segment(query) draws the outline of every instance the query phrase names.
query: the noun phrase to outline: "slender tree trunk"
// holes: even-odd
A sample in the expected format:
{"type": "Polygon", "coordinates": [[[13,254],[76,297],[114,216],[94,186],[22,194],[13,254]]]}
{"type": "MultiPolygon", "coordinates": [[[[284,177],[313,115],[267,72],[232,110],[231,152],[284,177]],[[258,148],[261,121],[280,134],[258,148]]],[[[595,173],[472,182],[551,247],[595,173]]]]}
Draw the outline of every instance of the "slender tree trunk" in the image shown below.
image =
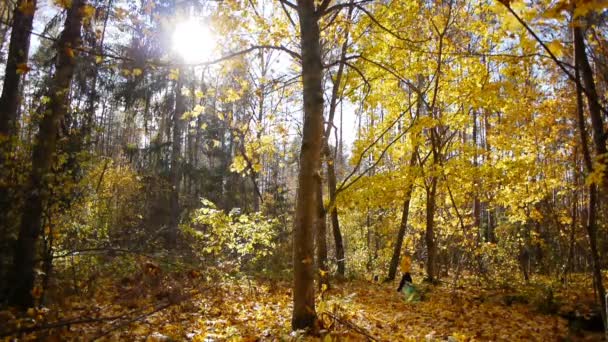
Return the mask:
{"type": "MultiPolygon", "coordinates": [[[[482,241],[481,240],[481,231],[480,233],[481,225],[481,205],[478,194],[479,188],[479,181],[477,175],[474,180],[474,192],[473,207],[474,225],[477,232],[478,242],[482,241]]],[[[472,136],[474,151],[474,156],[473,165],[476,170],[478,168],[478,164],[477,141],[478,141],[477,132],[478,125],[477,124],[477,112],[473,109],[473,129],[472,136]]]]}
{"type": "Polygon", "coordinates": [[[322,185],[323,181],[319,178],[317,185],[317,208],[316,237],[317,264],[319,275],[319,281],[318,285],[320,290],[323,290],[323,287],[329,288],[329,282],[327,258],[327,231],[326,212],[323,201],[322,185]]]}
{"type": "Polygon", "coordinates": [[[436,195],[437,177],[433,176],[431,180],[431,186],[427,189],[426,208],[426,222],[425,239],[427,250],[427,258],[426,267],[427,279],[431,282],[435,282],[435,277],[436,247],[435,243],[434,220],[436,201],[436,195]]]}
{"type": "Polygon", "coordinates": [[[41,229],[43,208],[49,199],[49,191],[46,176],[50,172],[56,150],[58,127],[61,120],[68,113],[68,95],[76,63],[74,56],[75,50],[80,41],[82,22],[82,9],[86,0],[74,0],[68,12],[62,33],[58,43],[58,47],[55,71],[48,95],[50,99],[49,105],[42,118],[39,125],[39,130],[33,150],[32,159],[32,169],[29,182],[27,186],[26,197],[19,235],[15,250],[12,289],[9,300],[10,304],[21,308],[31,307],[34,303],[31,291],[34,285],[34,275],[36,248],[41,229]]]}
{"type": "Polygon", "coordinates": [[[294,281],[292,326],[293,330],[304,329],[316,330],[315,293],[314,286],[314,250],[313,227],[315,220],[317,207],[316,186],[319,176],[320,159],[323,136],[323,106],[322,67],[320,41],[320,32],[314,0],[299,0],[297,4],[301,36],[302,76],[303,90],[304,117],[302,143],[300,154],[296,207],[294,223],[293,252],[294,281]]]}
{"type": "MultiPolygon", "coordinates": [[[[395,279],[396,274],[399,263],[403,242],[408,223],[410,202],[414,183],[411,179],[406,186],[405,197],[403,207],[402,217],[400,225],[389,268],[389,272],[387,277],[387,281],[391,281],[395,279]]],[[[416,164],[417,147],[412,153],[410,161],[410,169],[412,169],[416,164]]]]}
{"type": "MultiPolygon", "coordinates": [[[[262,80],[260,84],[258,100],[259,100],[259,109],[257,117],[257,121],[260,128],[256,134],[258,142],[260,140],[263,134],[263,127],[262,123],[264,115],[265,95],[266,90],[265,87],[265,79],[267,72],[267,66],[265,62],[264,55],[264,51],[262,48],[259,52],[260,63],[261,69],[261,74],[260,76],[262,80]]],[[[252,183],[254,189],[253,196],[253,210],[256,212],[260,210],[260,204],[262,195],[259,186],[259,173],[252,170],[252,183]]]]}
{"type": "Polygon", "coordinates": [[[593,274],[594,281],[597,291],[599,302],[601,306],[601,312],[604,325],[606,325],[606,304],[605,297],[606,293],[603,284],[600,259],[597,244],[597,218],[598,196],[598,192],[597,185],[591,184],[588,189],[589,197],[586,229],[588,235],[592,260],[593,274]]]}
{"type": "Polygon", "coordinates": [[[175,108],[173,118],[172,147],[171,158],[170,181],[171,186],[170,195],[170,213],[168,237],[168,247],[176,247],[179,225],[180,211],[179,197],[181,185],[181,172],[182,126],[183,122],[182,117],[185,111],[185,100],[182,93],[183,79],[182,71],[180,68],[178,79],[176,83],[175,94],[175,108]]]}
{"type": "Polygon", "coordinates": [[[337,187],[337,181],[335,167],[335,161],[331,162],[328,162],[327,166],[328,178],[328,184],[330,203],[334,203],[330,210],[330,215],[332,227],[332,232],[334,239],[335,249],[337,264],[337,272],[340,277],[345,277],[345,254],[342,235],[340,228],[338,214],[337,206],[335,205],[337,197],[336,189],[337,187]]]}
{"type": "MultiPolygon", "coordinates": [[[[337,263],[337,272],[340,277],[345,277],[345,255],[342,235],[339,224],[339,220],[336,202],[337,198],[337,180],[335,168],[336,161],[331,152],[329,141],[331,134],[339,97],[339,93],[344,70],[344,64],[342,61],[338,66],[332,90],[332,96],[330,102],[328,117],[328,125],[324,135],[323,148],[323,152],[326,159],[326,164],[328,176],[328,190],[330,198],[329,202],[331,205],[330,211],[337,263]]],[[[345,40],[341,48],[340,59],[344,60],[347,52],[349,31],[347,28],[345,34],[345,40]]],[[[352,16],[352,7],[349,11],[348,18],[352,16]]]]}
{"type": "MultiPolygon", "coordinates": [[[[569,241],[568,254],[566,264],[564,268],[563,276],[565,282],[569,274],[573,271],[573,266],[576,231],[577,219],[577,202],[578,200],[576,191],[573,196],[572,211],[572,222],[570,226],[570,232],[569,241]]],[[[579,178],[575,176],[575,184],[578,183],[576,178],[579,178]]]]}
{"type": "MultiPolygon", "coordinates": [[[[606,139],[603,120],[592,72],[587,56],[585,48],[583,29],[580,25],[573,25],[573,35],[577,85],[577,108],[579,132],[581,136],[584,158],[588,172],[593,172],[594,167],[587,143],[587,135],[585,129],[585,122],[583,113],[584,105],[582,100],[583,84],[587,97],[593,132],[593,140],[595,148],[596,156],[600,157],[600,163],[606,163],[606,139]]],[[[601,265],[597,245],[597,213],[598,189],[596,184],[590,184],[588,187],[588,203],[586,228],[590,245],[592,261],[593,277],[597,295],[601,308],[601,312],[605,330],[608,326],[606,314],[606,304],[605,291],[601,271],[601,265]]],[[[605,178],[606,174],[602,176],[605,178]]]]}
{"type": "Polygon", "coordinates": [[[603,120],[595,83],[593,76],[593,72],[589,63],[585,47],[583,29],[580,25],[574,25],[573,30],[573,36],[575,52],[575,63],[579,70],[579,74],[586,92],[593,133],[593,140],[597,155],[604,158],[607,151],[606,144],[606,139],[603,120]]]}

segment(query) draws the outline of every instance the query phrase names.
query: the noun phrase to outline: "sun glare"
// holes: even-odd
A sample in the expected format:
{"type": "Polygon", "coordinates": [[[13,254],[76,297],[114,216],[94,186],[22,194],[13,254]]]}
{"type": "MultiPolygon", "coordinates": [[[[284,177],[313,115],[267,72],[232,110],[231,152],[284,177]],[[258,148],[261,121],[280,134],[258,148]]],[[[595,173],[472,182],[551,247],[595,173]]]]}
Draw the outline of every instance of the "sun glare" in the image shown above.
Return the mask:
{"type": "Polygon", "coordinates": [[[172,38],[173,50],[179,54],[187,63],[198,63],[206,61],[209,59],[215,46],[215,40],[212,33],[206,25],[201,21],[191,18],[187,20],[179,23],[175,27],[172,38]]]}

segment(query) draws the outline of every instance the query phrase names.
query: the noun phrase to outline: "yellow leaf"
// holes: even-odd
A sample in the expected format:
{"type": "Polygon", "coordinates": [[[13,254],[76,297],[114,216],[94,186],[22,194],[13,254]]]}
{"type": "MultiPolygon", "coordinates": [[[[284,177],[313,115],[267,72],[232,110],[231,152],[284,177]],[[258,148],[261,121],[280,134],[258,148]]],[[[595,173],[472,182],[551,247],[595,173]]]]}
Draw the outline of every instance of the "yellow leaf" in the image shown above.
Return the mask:
{"type": "Polygon", "coordinates": [[[32,69],[25,63],[19,63],[16,68],[16,72],[19,74],[24,74],[30,71],[32,69]]]}
{"type": "Polygon", "coordinates": [[[84,20],[87,22],[92,18],[96,11],[95,7],[91,5],[87,4],[81,8],[81,12],[84,20]]]}
{"type": "Polygon", "coordinates": [[[177,80],[179,77],[179,69],[171,69],[169,75],[169,79],[173,80],[177,80]]]}
{"type": "Polygon", "coordinates": [[[558,40],[554,40],[548,44],[547,45],[547,46],[552,53],[557,57],[562,57],[564,53],[563,52],[563,47],[560,41],[558,40]]]}
{"type": "Polygon", "coordinates": [[[20,12],[21,12],[25,15],[30,16],[34,14],[36,8],[33,2],[28,0],[29,1],[24,1],[23,4],[22,2],[18,8],[20,12]]]}
{"type": "Polygon", "coordinates": [[[101,56],[96,56],[95,60],[97,65],[98,64],[99,64],[103,62],[103,57],[101,56]]]}
{"type": "Polygon", "coordinates": [[[72,0],[54,0],[54,4],[59,7],[65,9],[69,9],[72,5],[72,0]]]}
{"type": "Polygon", "coordinates": [[[136,68],[132,70],[132,75],[134,76],[138,76],[142,75],[143,71],[141,69],[137,68],[136,68]]]}
{"type": "Polygon", "coordinates": [[[69,47],[66,47],[65,50],[66,55],[71,58],[74,58],[75,57],[75,53],[73,49],[69,47]]]}

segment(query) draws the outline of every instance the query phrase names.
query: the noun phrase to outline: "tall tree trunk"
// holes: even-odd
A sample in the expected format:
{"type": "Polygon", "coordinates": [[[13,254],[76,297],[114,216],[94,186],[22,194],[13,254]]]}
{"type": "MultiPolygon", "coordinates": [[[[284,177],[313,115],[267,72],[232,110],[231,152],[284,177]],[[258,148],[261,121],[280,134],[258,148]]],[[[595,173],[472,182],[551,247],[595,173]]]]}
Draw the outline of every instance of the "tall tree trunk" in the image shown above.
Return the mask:
{"type": "MultiPolygon", "coordinates": [[[[263,134],[263,127],[262,123],[264,115],[265,95],[266,89],[265,85],[267,72],[267,64],[264,58],[264,49],[260,49],[259,54],[261,70],[261,74],[260,76],[262,80],[260,84],[258,97],[259,103],[259,108],[257,117],[257,121],[260,127],[256,135],[259,142],[263,134]]],[[[262,195],[259,186],[259,174],[255,170],[251,170],[252,183],[254,191],[253,194],[253,210],[257,213],[260,209],[260,204],[262,195]]]]}
{"type": "Polygon", "coordinates": [[[318,282],[319,289],[323,290],[324,284],[327,289],[329,286],[329,282],[327,258],[327,231],[326,212],[323,201],[322,183],[323,183],[321,178],[319,178],[317,184],[317,208],[316,239],[317,264],[319,275],[319,284],[318,282]]]}
{"type": "MultiPolygon", "coordinates": [[[[400,225],[389,268],[389,272],[387,277],[387,281],[391,281],[395,279],[400,258],[404,238],[407,227],[411,197],[413,190],[414,181],[410,180],[406,186],[405,197],[403,207],[402,217],[400,225]]],[[[409,165],[411,170],[416,164],[417,149],[416,147],[412,153],[409,165]]]]}
{"type": "MultiPolygon", "coordinates": [[[[18,66],[27,64],[30,41],[30,36],[36,4],[36,0],[19,0],[15,5],[12,16],[13,16],[12,29],[10,38],[2,92],[0,96],[0,233],[4,234],[17,224],[12,216],[17,214],[14,212],[17,202],[13,195],[15,191],[13,187],[14,168],[11,156],[14,141],[17,135],[17,124],[19,111],[21,82],[23,75],[19,72],[18,66]]],[[[8,12],[9,6],[8,1],[3,5],[8,12]]],[[[5,271],[0,269],[0,276],[5,276],[5,271]]],[[[5,30],[2,34],[4,40],[5,30]]]]}
{"type": "Polygon", "coordinates": [[[340,228],[338,214],[337,206],[335,205],[337,197],[336,189],[337,187],[337,180],[335,168],[335,161],[333,161],[327,163],[328,181],[328,186],[330,201],[333,204],[330,209],[330,215],[332,227],[332,232],[334,239],[335,249],[337,264],[337,272],[340,277],[345,277],[345,254],[342,235],[340,228]]]}
{"type": "Polygon", "coordinates": [[[322,67],[320,41],[320,31],[315,7],[314,0],[299,0],[297,7],[301,36],[302,76],[303,90],[304,117],[302,143],[300,154],[300,167],[298,175],[298,185],[294,223],[293,250],[294,282],[292,324],[293,330],[306,329],[316,330],[316,323],[314,277],[314,253],[313,227],[315,220],[317,207],[316,186],[319,176],[320,159],[323,136],[323,106],[322,67]]]}
{"type": "Polygon", "coordinates": [[[29,308],[35,303],[31,293],[34,285],[34,271],[37,240],[40,235],[44,205],[49,201],[49,191],[46,179],[47,174],[52,171],[53,158],[56,151],[57,137],[59,122],[66,116],[68,109],[68,95],[76,63],[74,56],[75,48],[79,45],[80,41],[82,22],[82,9],[86,0],[74,0],[68,11],[62,34],[58,42],[58,47],[55,71],[48,94],[50,103],[41,120],[32,155],[32,169],[26,192],[27,196],[25,202],[18,239],[15,250],[12,289],[9,303],[20,308],[29,308]]]}
{"type": "Polygon", "coordinates": [[[575,63],[579,71],[580,78],[583,84],[578,84],[584,87],[587,98],[593,133],[593,140],[595,147],[597,156],[604,158],[607,151],[606,144],[606,139],[602,115],[592,70],[590,66],[585,48],[583,28],[578,25],[574,25],[573,30],[573,36],[575,52],[575,63]]]}
{"type": "Polygon", "coordinates": [[[29,51],[30,39],[36,5],[36,0],[18,0],[13,13],[13,21],[3,85],[2,94],[0,97],[0,134],[9,137],[13,137],[16,133],[16,126],[18,119],[18,109],[20,101],[20,97],[19,93],[22,76],[23,66],[27,64],[29,51]]]}
{"type": "Polygon", "coordinates": [[[168,247],[176,247],[179,226],[180,208],[179,199],[181,180],[181,169],[182,129],[183,117],[185,110],[185,100],[182,93],[183,79],[183,70],[180,69],[178,78],[175,89],[175,107],[173,117],[172,147],[171,158],[170,181],[171,188],[169,196],[170,203],[168,241],[168,247]]]}
{"type": "MultiPolygon", "coordinates": [[[[474,193],[473,206],[474,226],[477,232],[477,236],[478,240],[477,242],[481,242],[481,205],[478,194],[479,188],[479,180],[477,176],[475,176],[474,181],[474,193]]],[[[473,140],[474,154],[473,165],[476,171],[478,167],[478,154],[477,149],[478,135],[477,114],[476,110],[473,110],[473,123],[472,140],[473,140]]]]}
{"type": "Polygon", "coordinates": [[[597,184],[590,184],[588,190],[589,193],[587,220],[586,228],[589,240],[592,260],[594,282],[597,290],[598,299],[601,306],[601,313],[605,328],[606,326],[606,302],[605,297],[606,293],[603,284],[600,260],[597,244],[597,219],[598,193],[597,184]]]}
{"type": "MultiPolygon", "coordinates": [[[[592,72],[586,53],[585,46],[583,28],[579,25],[573,25],[573,35],[576,73],[577,108],[579,132],[581,136],[584,158],[588,172],[593,172],[594,167],[587,143],[587,135],[585,131],[585,125],[583,111],[584,105],[582,100],[583,86],[587,97],[593,132],[593,140],[595,147],[596,156],[600,156],[600,163],[606,163],[606,139],[603,120],[592,72]]],[[[606,314],[606,304],[605,291],[601,271],[601,265],[597,245],[597,213],[598,191],[596,184],[590,184],[588,188],[589,196],[587,212],[587,217],[586,228],[590,245],[592,261],[594,282],[597,290],[598,300],[601,306],[601,312],[605,330],[608,326],[606,314]]],[[[605,173],[602,178],[606,177],[605,173]]]]}
{"type": "Polygon", "coordinates": [[[436,248],[435,242],[434,221],[436,202],[436,195],[437,177],[432,176],[430,188],[427,188],[426,209],[426,222],[425,239],[427,250],[427,258],[426,267],[427,279],[431,282],[435,282],[435,270],[436,248]]]}
{"type": "MultiPolygon", "coordinates": [[[[341,48],[340,55],[340,59],[333,86],[328,115],[328,124],[324,134],[323,150],[326,160],[326,164],[328,176],[328,190],[330,199],[329,203],[331,204],[330,213],[332,225],[332,232],[334,240],[337,264],[337,272],[340,277],[345,277],[345,255],[342,235],[339,224],[339,220],[336,202],[337,198],[337,183],[335,159],[331,152],[329,141],[331,134],[339,97],[340,97],[340,88],[344,71],[344,61],[347,53],[349,34],[349,28],[346,28],[344,34],[344,41],[341,48]]],[[[350,7],[347,17],[347,21],[351,19],[353,7],[350,7]]],[[[351,5],[354,0],[350,0],[351,5]]],[[[338,151],[338,146],[335,150],[338,151]]]]}

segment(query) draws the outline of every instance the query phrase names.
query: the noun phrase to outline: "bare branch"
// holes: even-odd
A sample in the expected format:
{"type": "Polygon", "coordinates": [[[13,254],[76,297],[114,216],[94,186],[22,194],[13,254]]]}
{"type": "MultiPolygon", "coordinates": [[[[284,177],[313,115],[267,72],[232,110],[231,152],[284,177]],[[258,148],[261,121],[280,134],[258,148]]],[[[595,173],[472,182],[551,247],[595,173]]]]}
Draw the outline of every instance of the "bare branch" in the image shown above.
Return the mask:
{"type": "Polygon", "coordinates": [[[292,3],[287,0],[279,0],[280,3],[285,5],[293,9],[297,9],[297,6],[296,5],[292,3]]]}
{"type": "Polygon", "coordinates": [[[343,3],[332,6],[328,8],[322,13],[319,14],[319,16],[323,16],[330,13],[334,11],[338,11],[345,8],[356,7],[356,6],[370,2],[374,1],[372,0],[362,0],[364,1],[355,2],[343,3]]]}
{"type": "Polygon", "coordinates": [[[285,2],[281,1],[280,2],[281,6],[289,21],[294,28],[296,28],[296,25],[291,15],[286,7],[286,6],[285,2]]]}
{"type": "MultiPolygon", "coordinates": [[[[369,171],[376,167],[383,159],[384,156],[390,147],[396,143],[400,139],[414,126],[415,120],[411,122],[410,127],[408,127],[385,146],[380,155],[373,164],[368,167],[351,181],[347,183],[348,179],[354,175],[354,174],[360,166],[362,159],[363,154],[362,154],[358,164],[348,176],[344,180],[340,185],[336,191],[337,194],[347,189],[351,186],[361,178],[369,171]]],[[[366,150],[372,146],[371,144],[366,150]]],[[[403,114],[410,110],[408,109],[403,114]]]]}

